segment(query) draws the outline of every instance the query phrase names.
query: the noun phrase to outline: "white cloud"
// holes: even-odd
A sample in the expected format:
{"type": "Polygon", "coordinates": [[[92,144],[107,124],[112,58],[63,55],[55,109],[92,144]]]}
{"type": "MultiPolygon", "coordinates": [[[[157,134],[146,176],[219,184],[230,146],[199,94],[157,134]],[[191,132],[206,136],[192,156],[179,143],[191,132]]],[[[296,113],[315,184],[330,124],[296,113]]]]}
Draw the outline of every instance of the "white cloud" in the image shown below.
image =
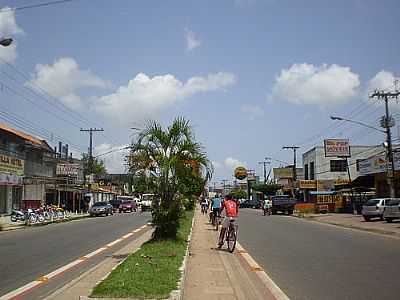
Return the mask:
{"type": "Polygon", "coordinates": [[[231,157],[227,157],[224,161],[224,165],[228,168],[233,170],[234,169],[239,166],[246,166],[246,163],[242,162],[237,159],[231,157]]]}
{"type": "Polygon", "coordinates": [[[163,109],[171,106],[180,100],[200,92],[214,91],[223,89],[235,83],[235,76],[230,73],[219,72],[221,73],[211,74],[205,77],[192,77],[185,84],[170,74],[150,77],[143,73],[139,73],[124,86],[120,86],[115,93],[101,97],[96,104],[96,110],[112,120],[125,124],[133,120],[137,121],[144,120],[155,116],[163,109]]]}
{"type": "Polygon", "coordinates": [[[10,46],[6,47],[0,46],[0,58],[8,62],[12,62],[16,59],[17,55],[17,50],[14,36],[23,33],[23,31],[17,24],[14,11],[8,7],[3,7],[0,11],[0,39],[5,38],[14,38],[13,42],[10,46]]]}
{"type": "Polygon", "coordinates": [[[60,99],[63,103],[71,108],[78,109],[82,108],[83,104],[81,99],[77,92],[83,88],[105,88],[111,85],[110,83],[98,77],[89,70],[81,70],[77,62],[73,58],[67,57],[58,58],[52,65],[44,65],[40,64],[36,65],[36,73],[30,83],[33,87],[38,86],[53,96],[60,99]]]}
{"type": "Polygon", "coordinates": [[[347,102],[357,95],[360,82],[358,74],[352,72],[349,67],[345,67],[334,64],[317,66],[310,64],[302,63],[304,64],[294,64],[288,69],[283,69],[277,77],[269,98],[272,99],[282,100],[297,104],[308,104],[327,105],[342,104],[347,102]]]}
{"type": "MultiPolygon", "coordinates": [[[[375,89],[380,90],[394,90],[394,85],[395,77],[393,73],[383,70],[379,72],[368,82],[368,92],[373,92],[375,89]]],[[[400,88],[399,86],[396,88],[400,88]]]]}
{"type": "Polygon", "coordinates": [[[242,107],[241,105],[241,110],[250,120],[254,120],[257,118],[263,117],[264,115],[264,110],[260,107],[256,105],[243,105],[242,107]]]}
{"type": "Polygon", "coordinates": [[[106,154],[99,156],[99,159],[104,160],[106,168],[108,173],[114,174],[125,173],[126,171],[125,161],[125,157],[129,152],[128,148],[120,151],[119,150],[128,146],[129,145],[116,145],[118,146],[107,144],[102,144],[95,147],[94,152],[94,156],[101,154],[106,154]]]}
{"type": "Polygon", "coordinates": [[[190,51],[198,47],[202,44],[202,41],[198,38],[194,32],[186,28],[185,31],[185,32],[186,48],[189,52],[190,51]]]}

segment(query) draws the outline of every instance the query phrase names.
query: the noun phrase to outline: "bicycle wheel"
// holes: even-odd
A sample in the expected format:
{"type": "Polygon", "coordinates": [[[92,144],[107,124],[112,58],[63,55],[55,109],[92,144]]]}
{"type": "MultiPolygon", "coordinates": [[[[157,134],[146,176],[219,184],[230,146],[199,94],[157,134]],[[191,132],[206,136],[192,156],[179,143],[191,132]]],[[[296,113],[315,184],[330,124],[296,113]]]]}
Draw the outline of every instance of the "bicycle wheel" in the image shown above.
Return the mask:
{"type": "Polygon", "coordinates": [[[233,225],[230,225],[228,230],[227,237],[228,250],[232,253],[234,251],[236,244],[236,240],[237,238],[235,229],[233,225]]]}

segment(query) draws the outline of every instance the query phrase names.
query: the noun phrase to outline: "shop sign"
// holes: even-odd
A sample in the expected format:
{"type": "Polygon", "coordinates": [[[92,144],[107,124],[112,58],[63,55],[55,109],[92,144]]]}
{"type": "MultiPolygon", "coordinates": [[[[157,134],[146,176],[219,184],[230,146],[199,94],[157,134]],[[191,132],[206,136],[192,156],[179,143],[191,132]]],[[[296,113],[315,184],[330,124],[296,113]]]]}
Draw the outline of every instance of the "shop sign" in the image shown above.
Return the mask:
{"type": "Polygon", "coordinates": [[[13,174],[21,176],[24,174],[24,160],[15,157],[11,157],[6,155],[0,155],[0,172],[13,174]]]}
{"type": "Polygon", "coordinates": [[[324,141],[325,157],[351,157],[349,141],[348,139],[326,139],[324,141]]]}
{"type": "Polygon", "coordinates": [[[303,189],[315,189],[317,188],[317,184],[316,180],[300,180],[299,185],[300,188],[303,189]]]}
{"type": "Polygon", "coordinates": [[[0,173],[0,185],[22,185],[23,181],[23,177],[14,174],[10,174],[0,173]]]}
{"type": "Polygon", "coordinates": [[[80,165],[78,164],[57,164],[56,171],[56,175],[65,175],[78,176],[78,172],[80,168],[80,165]]]}
{"type": "Polygon", "coordinates": [[[242,180],[246,178],[247,176],[247,169],[244,167],[238,166],[240,167],[238,167],[234,170],[234,174],[235,178],[239,179],[237,180],[242,180]]]}
{"type": "MultiPolygon", "coordinates": [[[[381,155],[376,155],[367,159],[366,159],[359,161],[359,171],[361,175],[365,175],[377,173],[381,173],[385,172],[389,168],[391,171],[391,164],[387,164],[386,155],[384,154],[379,154],[381,155]]],[[[394,152],[394,158],[395,170],[400,170],[400,153],[396,152],[395,154],[394,152]]]]}
{"type": "Polygon", "coordinates": [[[345,185],[350,183],[350,180],[348,179],[347,179],[340,178],[336,179],[334,184],[337,185],[345,185]]]}
{"type": "Polygon", "coordinates": [[[317,195],[316,198],[316,203],[319,204],[327,204],[331,203],[342,202],[343,200],[343,196],[339,195],[317,195]]]}
{"type": "Polygon", "coordinates": [[[274,177],[279,179],[284,178],[293,178],[293,168],[289,167],[291,168],[273,168],[274,177]]]}

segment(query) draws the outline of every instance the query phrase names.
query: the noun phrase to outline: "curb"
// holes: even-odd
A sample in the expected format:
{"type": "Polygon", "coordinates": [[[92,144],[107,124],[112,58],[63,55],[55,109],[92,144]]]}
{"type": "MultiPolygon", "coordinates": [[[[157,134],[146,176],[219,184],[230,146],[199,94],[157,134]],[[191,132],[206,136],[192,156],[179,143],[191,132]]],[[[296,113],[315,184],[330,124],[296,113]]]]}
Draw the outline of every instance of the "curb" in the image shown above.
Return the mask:
{"type": "Polygon", "coordinates": [[[392,231],[387,231],[382,229],[374,228],[366,228],[355,225],[345,224],[332,222],[328,222],[323,220],[319,220],[314,217],[300,217],[296,216],[294,217],[312,222],[313,222],[339,227],[349,229],[366,232],[368,233],[382,235],[386,237],[388,237],[396,239],[400,239],[399,233],[392,231]]]}
{"type": "Polygon", "coordinates": [[[181,272],[181,277],[178,283],[178,289],[171,292],[170,296],[169,296],[168,300],[183,300],[184,290],[184,284],[186,279],[187,269],[187,261],[190,253],[189,248],[191,240],[193,229],[195,218],[195,213],[193,216],[191,228],[187,240],[187,245],[185,255],[181,266],[179,269],[181,272]]]}

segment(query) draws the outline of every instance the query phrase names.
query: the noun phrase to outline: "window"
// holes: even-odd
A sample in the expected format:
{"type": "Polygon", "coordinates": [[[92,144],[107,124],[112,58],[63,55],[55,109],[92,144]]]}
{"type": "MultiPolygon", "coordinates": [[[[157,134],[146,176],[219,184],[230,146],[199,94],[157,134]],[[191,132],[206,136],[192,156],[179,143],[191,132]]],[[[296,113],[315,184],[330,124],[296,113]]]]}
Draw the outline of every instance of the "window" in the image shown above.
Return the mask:
{"type": "Polygon", "coordinates": [[[308,176],[309,172],[308,168],[308,164],[305,164],[304,167],[304,179],[307,180],[308,180],[308,176]]]}
{"type": "Polygon", "coordinates": [[[310,162],[310,180],[314,180],[315,178],[314,162],[310,162]]]}
{"type": "Polygon", "coordinates": [[[347,170],[347,161],[345,160],[331,160],[330,163],[330,171],[333,172],[346,172],[347,170]]]}

